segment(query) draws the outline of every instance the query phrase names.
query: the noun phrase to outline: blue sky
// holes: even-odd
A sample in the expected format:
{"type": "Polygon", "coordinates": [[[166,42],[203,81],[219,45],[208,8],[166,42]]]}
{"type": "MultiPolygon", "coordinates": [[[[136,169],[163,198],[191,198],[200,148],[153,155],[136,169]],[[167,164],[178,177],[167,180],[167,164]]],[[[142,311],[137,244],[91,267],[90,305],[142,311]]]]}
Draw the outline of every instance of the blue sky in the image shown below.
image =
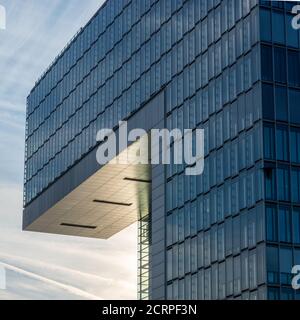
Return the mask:
{"type": "Polygon", "coordinates": [[[7,290],[0,290],[0,300],[12,298],[21,299],[75,299],[79,298],[124,299],[136,298],[136,226],[134,225],[107,241],[25,232],[21,232],[24,147],[25,115],[26,97],[37,79],[71,38],[89,19],[104,1],[102,0],[0,0],[0,4],[6,8],[7,18],[7,30],[0,30],[0,268],[2,263],[7,271],[7,290]]]}

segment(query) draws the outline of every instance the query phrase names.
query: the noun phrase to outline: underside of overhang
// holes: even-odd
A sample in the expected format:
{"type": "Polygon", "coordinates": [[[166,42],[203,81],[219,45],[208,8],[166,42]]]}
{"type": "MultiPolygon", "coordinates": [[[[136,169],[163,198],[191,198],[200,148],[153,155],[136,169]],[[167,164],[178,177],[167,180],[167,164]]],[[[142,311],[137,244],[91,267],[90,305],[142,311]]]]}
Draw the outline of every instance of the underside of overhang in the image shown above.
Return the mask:
{"type": "Polygon", "coordinates": [[[148,215],[150,208],[151,165],[138,163],[139,159],[140,145],[144,143],[147,138],[147,134],[137,142],[132,144],[115,158],[96,172],[61,200],[43,214],[26,228],[27,231],[33,231],[51,233],[65,235],[70,235],[94,238],[107,239],[135,222],[143,216],[148,215]],[[129,158],[128,164],[120,164],[120,159],[124,163],[124,156],[129,158]]]}

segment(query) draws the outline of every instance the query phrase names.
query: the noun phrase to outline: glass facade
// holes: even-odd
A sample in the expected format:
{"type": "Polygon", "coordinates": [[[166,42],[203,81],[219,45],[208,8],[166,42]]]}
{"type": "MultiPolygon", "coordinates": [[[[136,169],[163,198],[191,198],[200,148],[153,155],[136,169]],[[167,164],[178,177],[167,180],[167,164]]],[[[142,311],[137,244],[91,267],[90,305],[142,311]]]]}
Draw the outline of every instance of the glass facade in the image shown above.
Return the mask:
{"type": "Polygon", "coordinates": [[[292,15],[291,10],[296,3],[262,1],[260,10],[261,32],[261,60],[267,63],[262,64],[263,124],[264,128],[264,163],[265,189],[266,237],[267,249],[266,253],[268,294],[268,299],[299,299],[299,293],[291,289],[291,268],[300,263],[300,250],[299,241],[300,223],[299,219],[300,203],[300,182],[299,178],[300,166],[299,152],[300,144],[299,138],[300,130],[300,110],[299,106],[300,90],[300,54],[299,31],[294,30],[291,26],[292,15]]]}
{"type": "MultiPolygon", "coordinates": [[[[179,51],[183,55],[183,41],[178,49],[177,42],[183,39],[183,33],[189,32],[184,41],[196,42],[197,35],[195,24],[201,12],[197,1],[187,1],[183,6],[183,1],[124,0],[122,1],[108,0],[55,61],[31,92],[27,100],[27,104],[24,205],[28,204],[96,145],[96,132],[102,128],[114,128],[120,119],[124,119],[136,110],[155,93],[174,78],[178,70],[173,68],[174,58],[179,51]],[[180,24],[182,31],[174,32],[180,19],[187,21],[187,15],[191,16],[187,25],[180,24]]],[[[185,55],[185,60],[189,63],[196,54],[196,47],[190,56],[185,55]]]]}
{"type": "Polygon", "coordinates": [[[173,66],[177,69],[177,75],[166,88],[167,100],[167,120],[168,128],[205,128],[205,166],[203,176],[185,176],[183,165],[171,165],[166,168],[167,214],[166,257],[167,299],[225,299],[233,298],[252,299],[265,298],[265,250],[263,170],[262,119],[260,74],[259,9],[257,1],[200,1],[201,5],[199,19],[194,27],[199,36],[195,44],[196,52],[195,57],[193,44],[189,40],[185,46],[185,39],[189,34],[183,34],[183,55],[178,53],[173,66]],[[186,60],[184,53],[192,49],[193,57],[192,63],[186,60]]]}
{"type": "Polygon", "coordinates": [[[120,119],[126,119],[159,91],[165,90],[166,128],[203,128],[205,132],[205,167],[203,175],[189,176],[184,174],[184,165],[169,165],[165,167],[166,212],[165,249],[165,298],[170,299],[289,299],[299,298],[291,287],[291,269],[293,264],[300,264],[300,107],[300,39],[299,32],[291,28],[291,3],[251,0],[108,0],[85,27],[80,31],[32,90],[27,101],[26,154],[24,203],[25,207],[96,145],[96,132],[102,128],[114,128],[120,119]]]}

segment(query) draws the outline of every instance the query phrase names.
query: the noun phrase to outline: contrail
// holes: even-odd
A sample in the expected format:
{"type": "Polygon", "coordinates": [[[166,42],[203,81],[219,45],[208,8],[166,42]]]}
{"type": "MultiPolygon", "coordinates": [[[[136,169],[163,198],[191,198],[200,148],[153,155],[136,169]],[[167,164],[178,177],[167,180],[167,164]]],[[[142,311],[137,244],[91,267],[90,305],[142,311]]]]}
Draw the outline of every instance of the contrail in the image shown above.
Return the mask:
{"type": "Polygon", "coordinates": [[[0,262],[0,267],[2,266],[7,269],[29,277],[52,285],[68,291],[69,293],[77,295],[87,299],[94,300],[102,300],[101,298],[97,296],[72,286],[64,284],[61,283],[47,278],[22,269],[5,263],[0,262]]]}

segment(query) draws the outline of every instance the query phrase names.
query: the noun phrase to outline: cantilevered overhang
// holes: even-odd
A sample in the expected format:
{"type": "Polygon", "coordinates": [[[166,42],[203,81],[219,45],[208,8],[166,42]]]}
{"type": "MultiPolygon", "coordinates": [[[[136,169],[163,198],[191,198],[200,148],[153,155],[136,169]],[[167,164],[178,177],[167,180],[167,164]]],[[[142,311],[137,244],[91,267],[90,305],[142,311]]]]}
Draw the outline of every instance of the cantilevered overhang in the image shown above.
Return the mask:
{"type": "Polygon", "coordinates": [[[117,162],[127,153],[131,163],[126,164],[120,164],[108,163],[81,184],[32,223],[26,230],[31,231],[36,231],[59,234],[72,235],[95,238],[107,239],[133,223],[141,216],[148,215],[150,208],[151,166],[147,164],[135,164],[136,153],[139,152],[139,143],[143,144],[147,137],[142,138],[139,142],[134,143],[112,161],[117,162]]]}
{"type": "MultiPolygon", "coordinates": [[[[131,161],[127,164],[116,164],[111,162],[102,166],[97,163],[96,158],[97,149],[94,149],[69,170],[31,203],[23,209],[23,230],[31,231],[106,239],[117,233],[139,219],[139,217],[149,213],[151,205],[151,164],[137,164],[134,160],[142,142],[149,137],[145,135],[140,141],[130,144],[126,150],[121,150],[116,159],[121,159],[127,151],[131,161]]],[[[153,128],[159,128],[164,118],[164,95],[162,91],[137,112],[126,119],[128,123],[128,132],[138,127],[148,131],[153,128]]]]}

